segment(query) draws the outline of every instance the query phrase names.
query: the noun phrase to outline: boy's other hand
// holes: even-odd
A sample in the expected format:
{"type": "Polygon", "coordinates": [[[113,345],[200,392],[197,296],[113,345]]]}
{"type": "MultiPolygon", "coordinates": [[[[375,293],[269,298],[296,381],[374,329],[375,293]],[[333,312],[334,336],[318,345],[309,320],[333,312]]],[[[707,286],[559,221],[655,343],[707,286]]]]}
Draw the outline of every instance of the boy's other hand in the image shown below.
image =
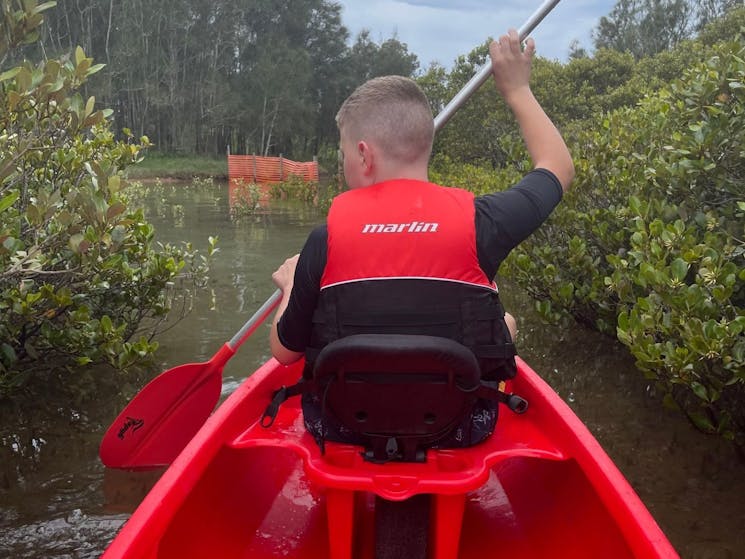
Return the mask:
{"type": "Polygon", "coordinates": [[[492,41],[489,47],[492,66],[492,73],[498,90],[504,99],[508,101],[511,96],[518,94],[525,88],[529,89],[532,60],[535,52],[535,44],[532,38],[527,39],[525,49],[521,48],[518,32],[514,29],[510,29],[507,35],[503,35],[497,40],[492,41]]]}

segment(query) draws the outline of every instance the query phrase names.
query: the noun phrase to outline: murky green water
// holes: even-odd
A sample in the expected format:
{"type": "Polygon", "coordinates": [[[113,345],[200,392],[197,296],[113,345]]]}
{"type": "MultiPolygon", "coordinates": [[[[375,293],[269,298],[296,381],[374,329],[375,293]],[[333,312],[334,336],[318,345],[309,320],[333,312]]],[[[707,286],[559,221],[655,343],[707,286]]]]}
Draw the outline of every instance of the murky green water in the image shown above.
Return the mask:
{"type": "MultiPolygon", "coordinates": [[[[745,468],[726,443],[695,432],[678,414],[662,409],[622,348],[603,337],[579,328],[566,331],[541,324],[531,312],[532,304],[502,283],[503,296],[510,311],[519,316],[521,354],[571,404],[625,474],[684,558],[716,559],[745,558],[745,468]]],[[[77,559],[98,557],[160,472],[132,473],[105,470],[96,458],[99,441],[112,420],[149,377],[144,371],[125,380],[106,373],[96,378],[95,391],[87,391],[75,403],[52,396],[19,405],[0,406],[0,557],[77,559]]],[[[310,228],[324,218],[302,204],[274,202],[248,219],[230,220],[226,185],[192,188],[177,184],[155,189],[147,202],[149,216],[163,242],[191,241],[197,248],[206,249],[208,235],[218,235],[220,251],[215,260],[209,285],[200,292],[191,314],[160,338],[161,348],[152,375],[179,364],[209,360],[274,290],[269,274],[288,256],[299,251],[310,228]]],[[[229,394],[243,378],[268,357],[267,327],[248,340],[225,368],[223,392],[229,394]]]]}

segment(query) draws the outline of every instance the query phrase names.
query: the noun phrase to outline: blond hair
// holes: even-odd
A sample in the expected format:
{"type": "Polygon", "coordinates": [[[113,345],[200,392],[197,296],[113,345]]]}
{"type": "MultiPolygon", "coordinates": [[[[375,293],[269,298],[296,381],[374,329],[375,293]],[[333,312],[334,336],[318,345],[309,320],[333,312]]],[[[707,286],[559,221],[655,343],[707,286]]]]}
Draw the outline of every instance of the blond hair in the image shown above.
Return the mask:
{"type": "Polygon", "coordinates": [[[336,119],[338,128],[355,141],[370,141],[376,144],[387,156],[400,162],[409,163],[416,161],[423,157],[429,158],[431,152],[434,135],[433,116],[427,99],[420,87],[412,79],[392,75],[372,79],[360,86],[345,100],[337,114],[336,119]]]}

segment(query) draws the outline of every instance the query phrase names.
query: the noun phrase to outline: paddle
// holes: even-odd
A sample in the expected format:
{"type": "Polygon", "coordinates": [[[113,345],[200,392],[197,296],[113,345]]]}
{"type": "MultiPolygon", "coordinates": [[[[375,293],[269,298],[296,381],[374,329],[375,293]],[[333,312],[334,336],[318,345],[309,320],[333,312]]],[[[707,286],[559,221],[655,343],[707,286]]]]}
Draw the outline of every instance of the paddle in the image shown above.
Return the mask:
{"type": "Polygon", "coordinates": [[[222,372],[225,365],[244,341],[261,325],[281,301],[281,292],[277,289],[272,295],[251,317],[229,342],[225,343],[208,362],[184,364],[165,371],[148,383],[128,404],[108,429],[102,440],[99,450],[99,456],[104,465],[111,468],[133,469],[152,468],[170,464],[191,439],[211,413],[220,397],[222,382],[222,372]]]}
{"type": "MultiPolygon", "coordinates": [[[[239,347],[258,327],[277,306],[281,298],[281,293],[278,289],[248,321],[238,333],[207,362],[182,365],[165,371],[145,386],[124,409],[104,435],[99,451],[102,462],[108,467],[129,469],[158,467],[169,464],[180,452],[201,426],[213,410],[220,396],[223,367],[239,347]]],[[[491,75],[491,64],[486,64],[456,95],[434,120],[435,131],[439,131],[449,119],[491,75]]],[[[546,0],[530,17],[517,32],[522,41],[561,0],[546,0]]]]}
{"type": "MultiPolygon", "coordinates": [[[[486,63],[453,98],[448,104],[434,119],[434,126],[435,132],[439,131],[455,113],[489,77],[492,71],[490,63],[486,63]]],[[[561,0],[545,0],[541,6],[534,12],[518,30],[518,36],[522,42],[545,17],[561,0]]]]}

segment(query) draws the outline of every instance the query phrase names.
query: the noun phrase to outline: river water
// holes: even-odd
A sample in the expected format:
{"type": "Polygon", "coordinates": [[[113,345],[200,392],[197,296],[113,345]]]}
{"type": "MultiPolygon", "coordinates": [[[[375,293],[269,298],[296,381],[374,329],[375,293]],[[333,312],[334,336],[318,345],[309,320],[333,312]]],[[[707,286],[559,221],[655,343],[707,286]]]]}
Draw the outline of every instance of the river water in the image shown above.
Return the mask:
{"type": "MultiPolygon", "coordinates": [[[[219,252],[214,259],[209,284],[197,294],[191,313],[159,338],[161,346],[152,370],[120,375],[106,370],[96,371],[74,382],[80,385],[77,398],[63,397],[51,386],[49,396],[0,405],[0,557],[78,559],[98,557],[161,472],[136,473],[105,470],[98,461],[97,450],[102,434],[128,401],[152,375],[179,364],[206,361],[229,339],[274,290],[269,275],[288,256],[299,251],[309,230],[324,218],[314,209],[299,203],[274,201],[245,218],[231,219],[226,184],[194,186],[175,184],[151,187],[145,201],[148,218],[155,226],[161,242],[191,241],[195,247],[205,252],[210,234],[218,237],[219,252]]],[[[745,557],[745,467],[726,442],[698,433],[676,412],[663,409],[656,394],[638,372],[623,348],[607,338],[582,328],[545,326],[532,311],[532,303],[504,282],[500,285],[507,308],[518,317],[520,355],[557,390],[589,427],[631,483],[684,559],[732,559],[745,557]]],[[[223,395],[229,394],[252,370],[269,357],[266,326],[249,339],[224,369],[223,395]]]]}

